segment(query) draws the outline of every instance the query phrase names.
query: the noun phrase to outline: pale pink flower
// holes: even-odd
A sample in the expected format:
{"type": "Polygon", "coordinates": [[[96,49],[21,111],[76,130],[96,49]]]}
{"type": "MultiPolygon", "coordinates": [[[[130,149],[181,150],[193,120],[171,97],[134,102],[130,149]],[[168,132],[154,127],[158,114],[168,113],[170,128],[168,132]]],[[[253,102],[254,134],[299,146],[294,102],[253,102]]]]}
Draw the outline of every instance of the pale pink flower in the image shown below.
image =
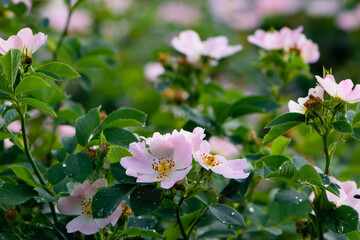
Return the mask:
{"type": "Polygon", "coordinates": [[[182,180],[191,169],[192,167],[192,157],[191,153],[192,149],[192,144],[183,133],[174,130],[172,134],[161,135],[160,133],[154,133],[152,138],[147,138],[146,141],[131,143],[129,149],[133,156],[131,157],[126,157],[121,159],[120,163],[126,170],[126,174],[137,178],[136,182],[143,183],[148,183],[161,181],[161,187],[167,189],[171,188],[176,182],[182,180]],[[145,142],[148,146],[145,145],[145,142]]]}
{"type": "Polygon", "coordinates": [[[320,54],[319,49],[317,44],[306,38],[304,34],[301,34],[297,40],[296,43],[296,49],[300,50],[300,55],[302,59],[305,63],[314,63],[319,60],[320,54]]]}
{"type": "Polygon", "coordinates": [[[248,10],[240,13],[235,14],[230,17],[227,18],[226,22],[229,27],[236,30],[251,30],[255,29],[260,26],[261,22],[262,22],[262,18],[257,12],[252,10],[248,10]]]}
{"type": "Polygon", "coordinates": [[[303,0],[257,0],[256,3],[256,7],[259,12],[263,15],[268,16],[266,15],[285,14],[291,14],[295,13],[300,10],[303,4],[303,0]]]}
{"type": "Polygon", "coordinates": [[[59,125],[57,128],[57,134],[60,139],[62,138],[60,137],[66,136],[71,137],[75,135],[76,131],[74,126],[68,125],[59,125]]]}
{"type": "Polygon", "coordinates": [[[309,100],[309,96],[312,95],[313,97],[317,97],[323,100],[324,89],[322,87],[318,86],[317,86],[314,88],[309,89],[308,94],[308,96],[303,98],[298,98],[298,103],[297,103],[292,100],[290,100],[288,104],[289,112],[295,112],[303,114],[307,111],[307,107],[304,106],[305,103],[309,100]]]}
{"type": "Polygon", "coordinates": [[[221,155],[225,157],[226,158],[233,158],[238,157],[240,153],[239,149],[226,138],[221,138],[214,136],[212,136],[209,140],[210,147],[211,149],[211,153],[221,155]]]}
{"type": "Polygon", "coordinates": [[[0,37],[0,54],[6,54],[9,50],[14,48],[17,49],[21,50],[23,53],[31,56],[36,50],[46,43],[47,37],[45,34],[40,32],[34,35],[33,34],[31,29],[29,28],[24,28],[19,31],[16,35],[11,36],[8,40],[4,40],[0,37]]]}
{"type": "Polygon", "coordinates": [[[336,25],[341,29],[345,31],[352,31],[359,28],[360,26],[360,9],[359,7],[354,10],[344,11],[338,14],[336,18],[336,25]]]}
{"type": "Polygon", "coordinates": [[[181,135],[182,134],[191,142],[192,146],[192,152],[193,154],[199,150],[200,145],[205,137],[207,135],[203,132],[205,132],[205,129],[200,127],[195,127],[197,128],[193,129],[193,132],[186,131],[182,129],[180,131],[181,135]]]}
{"type": "Polygon", "coordinates": [[[199,21],[200,15],[200,13],[198,9],[190,5],[184,3],[178,2],[168,2],[161,6],[157,11],[157,16],[162,20],[166,22],[171,22],[179,24],[179,25],[188,26],[195,24],[199,21]]]}
{"type": "Polygon", "coordinates": [[[161,63],[157,62],[150,62],[145,65],[144,74],[147,80],[151,81],[152,82],[158,82],[159,80],[159,76],[165,73],[165,70],[161,63]]]}
{"type": "Polygon", "coordinates": [[[207,170],[211,170],[216,173],[222,175],[227,178],[239,179],[243,179],[248,177],[250,173],[246,173],[243,171],[245,168],[247,163],[246,159],[228,160],[222,156],[218,155],[210,155],[210,144],[204,140],[200,145],[199,149],[194,155],[194,159],[203,167],[207,170]]]}
{"type": "Polygon", "coordinates": [[[15,133],[16,133],[20,132],[22,128],[20,120],[15,120],[17,121],[14,121],[7,126],[7,129],[12,132],[15,133]]]}
{"type": "Polygon", "coordinates": [[[297,28],[293,30],[292,30],[286,27],[282,28],[280,31],[266,32],[263,30],[259,29],[255,31],[254,35],[251,35],[247,38],[249,42],[262,48],[266,50],[278,50],[283,49],[287,51],[294,46],[301,33],[303,29],[303,27],[301,26],[297,28]]]}
{"type": "Polygon", "coordinates": [[[100,219],[94,219],[91,206],[93,198],[99,187],[107,187],[107,183],[106,179],[97,179],[91,186],[87,180],[82,184],[76,183],[73,191],[71,192],[69,197],[64,197],[59,199],[57,206],[58,211],[63,214],[68,215],[79,215],[68,223],[66,226],[68,233],[79,231],[86,235],[90,235],[96,233],[110,223],[114,226],[120,217],[122,213],[122,205],[120,204],[112,214],[108,218],[100,219]]]}
{"type": "Polygon", "coordinates": [[[105,0],[105,3],[109,9],[115,12],[121,14],[119,13],[124,13],[131,5],[132,4],[132,0],[105,0]]]}
{"type": "Polygon", "coordinates": [[[217,60],[221,59],[221,58],[229,56],[241,50],[242,46],[240,45],[230,46],[226,37],[222,36],[215,37],[206,39],[208,40],[202,42],[199,36],[195,31],[191,30],[180,32],[179,36],[173,38],[171,41],[172,46],[178,51],[182,53],[186,56],[188,62],[195,64],[199,62],[201,56],[208,56],[217,60]]]}
{"type": "Polygon", "coordinates": [[[18,3],[22,2],[26,5],[27,9],[27,14],[29,14],[32,6],[32,1],[30,0],[13,0],[11,1],[15,4],[19,4],[18,3]]]}
{"type": "Polygon", "coordinates": [[[306,5],[305,10],[307,14],[313,17],[333,16],[341,7],[340,1],[338,0],[310,0],[306,2],[306,5]]]}
{"type": "Polygon", "coordinates": [[[208,56],[217,60],[234,54],[241,50],[242,50],[243,47],[241,45],[237,45],[231,46],[228,44],[228,40],[226,37],[222,36],[217,36],[219,37],[213,37],[209,38],[203,42],[204,45],[204,49],[201,55],[208,56]]]}
{"type": "MultiPolygon", "coordinates": [[[[44,8],[41,12],[41,16],[49,19],[49,23],[50,27],[54,29],[59,31],[63,31],[65,27],[68,14],[68,9],[63,0],[54,0],[49,2],[44,8]]],[[[93,19],[86,10],[75,10],[72,14],[68,28],[69,32],[86,32],[90,29],[93,19]]],[[[72,1],[73,3],[77,1],[72,1]]]]}
{"type": "Polygon", "coordinates": [[[349,79],[343,80],[338,84],[337,84],[333,75],[328,74],[324,79],[318,76],[315,76],[320,85],[322,86],[329,95],[335,98],[338,98],[346,102],[351,103],[359,102],[360,100],[360,84],[356,84],[354,89],[354,85],[353,82],[349,79]]]}

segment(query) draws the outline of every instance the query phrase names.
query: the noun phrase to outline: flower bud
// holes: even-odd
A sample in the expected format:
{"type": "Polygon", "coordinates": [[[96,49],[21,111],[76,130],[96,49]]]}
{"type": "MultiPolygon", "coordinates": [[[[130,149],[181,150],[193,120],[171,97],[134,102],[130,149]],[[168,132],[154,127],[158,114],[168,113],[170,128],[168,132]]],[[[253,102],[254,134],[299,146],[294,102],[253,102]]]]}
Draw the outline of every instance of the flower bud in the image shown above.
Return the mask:
{"type": "Polygon", "coordinates": [[[125,216],[130,216],[134,214],[131,209],[130,206],[126,205],[122,205],[122,215],[125,216]]]}
{"type": "Polygon", "coordinates": [[[17,210],[15,209],[10,209],[6,212],[5,217],[6,219],[10,221],[12,221],[16,219],[19,214],[17,210]]]}

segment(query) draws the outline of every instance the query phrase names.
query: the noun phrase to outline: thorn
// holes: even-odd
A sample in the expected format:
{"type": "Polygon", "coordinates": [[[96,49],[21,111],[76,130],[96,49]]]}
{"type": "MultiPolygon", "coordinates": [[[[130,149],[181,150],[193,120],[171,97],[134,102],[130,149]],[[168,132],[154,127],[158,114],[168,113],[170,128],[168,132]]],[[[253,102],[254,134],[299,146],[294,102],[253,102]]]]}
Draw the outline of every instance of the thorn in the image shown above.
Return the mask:
{"type": "Polygon", "coordinates": [[[30,145],[30,142],[27,136],[25,136],[25,138],[30,145]]]}
{"type": "Polygon", "coordinates": [[[184,201],[182,203],[186,205],[187,206],[189,205],[184,201]]]}

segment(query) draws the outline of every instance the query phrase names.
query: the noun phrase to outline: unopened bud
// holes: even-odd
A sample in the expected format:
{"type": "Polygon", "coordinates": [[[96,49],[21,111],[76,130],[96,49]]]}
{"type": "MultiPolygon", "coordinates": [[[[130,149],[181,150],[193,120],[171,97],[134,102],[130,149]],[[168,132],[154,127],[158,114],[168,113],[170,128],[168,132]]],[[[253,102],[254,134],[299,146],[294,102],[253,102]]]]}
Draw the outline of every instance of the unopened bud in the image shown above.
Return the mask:
{"type": "Polygon", "coordinates": [[[163,63],[167,61],[169,59],[170,55],[169,53],[159,53],[158,56],[158,62],[163,63]]]}
{"type": "Polygon", "coordinates": [[[183,191],[184,190],[185,190],[184,184],[180,181],[179,181],[177,182],[173,185],[173,187],[174,189],[183,191]]]}
{"type": "Polygon", "coordinates": [[[100,119],[101,121],[105,119],[106,119],[107,115],[105,111],[103,110],[101,111],[100,112],[100,119]]]}
{"type": "Polygon", "coordinates": [[[91,148],[87,148],[84,153],[89,157],[93,159],[96,157],[97,151],[96,150],[91,148]]]}
{"type": "Polygon", "coordinates": [[[29,66],[33,65],[32,64],[32,58],[30,56],[26,56],[24,63],[29,66]]]}
{"type": "Polygon", "coordinates": [[[130,216],[134,214],[131,209],[128,205],[122,205],[122,215],[126,216],[130,216]]]}

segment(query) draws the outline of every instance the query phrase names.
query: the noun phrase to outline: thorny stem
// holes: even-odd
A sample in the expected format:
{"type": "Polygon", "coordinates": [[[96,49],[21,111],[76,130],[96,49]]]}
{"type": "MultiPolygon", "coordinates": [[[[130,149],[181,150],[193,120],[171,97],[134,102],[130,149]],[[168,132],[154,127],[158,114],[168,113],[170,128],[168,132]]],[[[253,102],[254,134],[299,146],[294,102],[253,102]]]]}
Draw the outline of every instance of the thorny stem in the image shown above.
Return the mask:
{"type": "Polygon", "coordinates": [[[331,159],[331,155],[330,157],[327,143],[327,134],[323,136],[322,137],[324,146],[324,150],[326,159],[325,174],[328,175],[330,173],[329,170],[331,159]]]}
{"type": "Polygon", "coordinates": [[[188,240],[188,238],[186,234],[185,230],[181,221],[180,214],[180,208],[185,198],[182,196],[180,200],[177,205],[174,201],[174,206],[175,206],[177,222],[179,225],[180,230],[184,240],[188,240]]]}
{"type": "Polygon", "coordinates": [[[210,205],[209,205],[207,206],[203,209],[203,210],[196,218],[193,222],[190,229],[189,229],[188,233],[188,237],[190,237],[193,230],[202,217],[207,211],[208,210],[210,205]]]}
{"type": "MultiPolygon", "coordinates": [[[[32,167],[42,186],[51,194],[51,192],[47,190],[46,183],[39,170],[33,158],[29,149],[29,147],[27,139],[25,121],[25,117],[21,110],[21,109],[17,102],[16,106],[16,110],[18,113],[20,117],[21,125],[22,129],[22,133],[24,148],[24,152],[32,167]]],[[[49,202],[49,205],[54,222],[57,222],[57,218],[54,205],[52,202],[49,202]]]]}

